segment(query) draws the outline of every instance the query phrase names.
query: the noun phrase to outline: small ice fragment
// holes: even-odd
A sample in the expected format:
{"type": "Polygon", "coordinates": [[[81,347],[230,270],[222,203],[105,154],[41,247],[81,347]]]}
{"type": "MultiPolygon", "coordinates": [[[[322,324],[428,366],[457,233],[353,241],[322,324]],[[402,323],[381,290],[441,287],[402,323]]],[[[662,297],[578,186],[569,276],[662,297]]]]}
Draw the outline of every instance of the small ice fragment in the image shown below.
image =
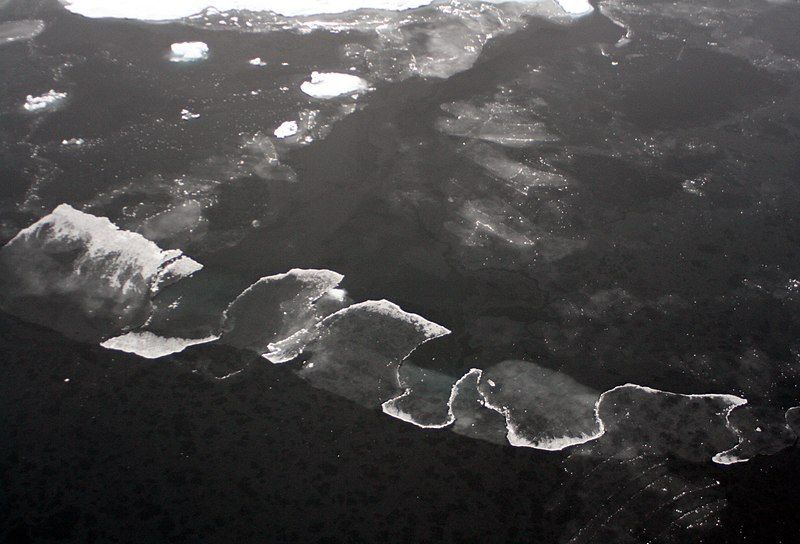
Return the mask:
{"type": "Polygon", "coordinates": [[[80,146],[84,144],[85,140],[81,138],[70,138],[72,139],[68,139],[62,140],[61,145],[66,146],[80,146]]]}
{"type": "Polygon", "coordinates": [[[274,132],[275,137],[283,139],[297,134],[299,129],[296,121],[286,121],[281,124],[274,132]]]}
{"type": "Polygon", "coordinates": [[[263,61],[259,56],[248,61],[249,64],[254,66],[258,66],[263,67],[261,66],[266,66],[267,63],[263,61]]]}
{"type": "Polygon", "coordinates": [[[207,44],[203,42],[180,42],[171,44],[171,51],[170,60],[173,62],[189,62],[206,59],[208,56],[209,49],[207,44]]]}
{"type": "Polygon", "coordinates": [[[27,111],[32,112],[36,112],[48,109],[53,109],[59,106],[62,101],[67,98],[67,93],[59,92],[51,89],[50,91],[39,96],[27,95],[25,104],[22,107],[27,111]]]}
{"type": "Polygon", "coordinates": [[[184,120],[189,120],[196,119],[200,117],[200,114],[194,113],[187,109],[182,109],[181,112],[181,119],[184,120]]]}
{"type": "Polygon", "coordinates": [[[368,89],[368,83],[364,79],[350,74],[340,73],[323,73],[314,71],[311,75],[311,81],[306,81],[301,84],[301,90],[305,93],[315,98],[326,99],[333,98],[344,95],[362,92],[368,89]]]}
{"type": "Polygon", "coordinates": [[[586,0],[556,0],[557,4],[561,7],[563,11],[572,16],[579,16],[588,14],[594,11],[593,6],[586,0]]]}

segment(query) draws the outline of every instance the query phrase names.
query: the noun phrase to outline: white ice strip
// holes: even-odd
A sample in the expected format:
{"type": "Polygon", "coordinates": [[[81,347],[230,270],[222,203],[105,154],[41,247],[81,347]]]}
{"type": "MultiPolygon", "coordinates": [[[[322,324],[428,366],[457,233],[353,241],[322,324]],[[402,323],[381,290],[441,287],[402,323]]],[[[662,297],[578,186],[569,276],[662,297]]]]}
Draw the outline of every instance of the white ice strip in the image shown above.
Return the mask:
{"type": "MultiPolygon", "coordinates": [[[[280,0],[218,0],[210,4],[211,0],[173,0],[168,2],[161,0],[120,0],[113,2],[105,0],[60,0],[69,11],[88,17],[97,18],[122,18],[155,21],[175,20],[197,14],[212,5],[221,12],[233,10],[268,11],[286,16],[300,16],[331,13],[340,13],[362,9],[367,9],[401,11],[431,4],[433,0],[302,0],[291,2],[280,0]]],[[[591,12],[593,8],[586,0],[557,0],[558,5],[564,12],[573,16],[580,16],[591,12]]],[[[527,2],[536,4],[536,0],[527,2]]]]}
{"type": "Polygon", "coordinates": [[[55,109],[61,105],[67,97],[67,93],[63,92],[58,92],[52,89],[48,92],[38,96],[28,95],[22,108],[29,112],[38,112],[46,110],[51,110],[55,109]]]}
{"type": "Polygon", "coordinates": [[[661,455],[672,455],[693,462],[707,462],[718,452],[727,450],[738,444],[737,435],[728,425],[728,416],[733,409],[747,403],[745,399],[733,395],[717,394],[682,394],[663,391],[634,384],[626,384],[607,391],[601,395],[597,411],[605,427],[604,439],[616,449],[631,448],[648,454],[661,455]]]}
{"type": "Polygon", "coordinates": [[[343,276],[330,270],[304,269],[293,269],[288,272],[262,278],[242,292],[228,307],[223,316],[223,326],[222,341],[240,348],[250,349],[260,354],[267,354],[268,359],[282,360],[285,358],[275,351],[280,348],[282,342],[303,329],[310,330],[323,316],[315,303],[343,280],[343,276]]]}
{"type": "Polygon", "coordinates": [[[281,124],[278,128],[274,130],[274,136],[280,139],[287,138],[293,136],[298,133],[299,129],[297,121],[286,121],[281,124]]]}
{"type": "Polygon", "coordinates": [[[170,48],[170,60],[174,62],[193,62],[206,59],[209,53],[209,48],[207,44],[203,42],[179,42],[177,43],[173,43],[170,48]]]}
{"type": "Polygon", "coordinates": [[[406,362],[401,365],[397,372],[398,383],[406,389],[402,394],[383,403],[382,410],[386,414],[419,427],[432,429],[448,427],[455,420],[450,407],[450,401],[454,393],[455,379],[439,372],[433,370],[421,368],[406,362]]]}
{"type": "Polygon", "coordinates": [[[45,29],[45,23],[41,20],[29,19],[27,20],[22,20],[0,23],[0,46],[9,43],[20,41],[30,40],[40,34],[45,29]]]}
{"type": "Polygon", "coordinates": [[[598,415],[599,393],[577,382],[567,375],[527,361],[506,360],[484,372],[484,379],[478,388],[487,406],[504,415],[508,432],[507,437],[510,444],[514,446],[554,451],[595,440],[604,434],[604,426],[598,415]]]}
{"type": "Polygon", "coordinates": [[[148,331],[132,332],[106,340],[100,344],[104,348],[131,353],[147,359],[155,359],[180,352],[191,346],[213,342],[217,340],[219,336],[211,336],[197,339],[175,338],[163,337],[148,331]]]}
{"type": "Polygon", "coordinates": [[[171,283],[192,274],[203,267],[182,254],[181,250],[163,250],[140,234],[121,230],[108,219],[81,212],[63,203],[51,213],[20,232],[0,250],[0,264],[4,270],[0,298],[7,310],[16,315],[53,328],[72,336],[94,335],[86,331],[80,332],[76,329],[86,327],[102,331],[105,338],[118,331],[140,325],[149,312],[152,293],[166,283],[171,283]],[[47,301],[56,298],[59,305],[69,307],[65,312],[48,312],[47,301]],[[31,304],[36,299],[41,300],[41,304],[31,304]]]}
{"type": "Polygon", "coordinates": [[[337,97],[366,91],[369,87],[367,81],[355,75],[343,73],[323,72],[316,72],[312,72],[310,81],[306,81],[301,84],[300,89],[306,94],[315,98],[322,99],[329,99],[337,97]]]}
{"type": "Polygon", "coordinates": [[[68,139],[62,140],[61,145],[64,146],[72,146],[77,147],[81,146],[85,144],[85,140],[82,138],[70,138],[72,139],[68,139]]]}
{"type": "Polygon", "coordinates": [[[397,305],[385,300],[377,300],[355,304],[331,314],[318,324],[315,338],[308,345],[304,351],[310,356],[297,373],[316,387],[338,394],[366,406],[376,407],[402,393],[402,387],[398,382],[397,369],[408,356],[420,345],[435,338],[449,334],[449,330],[418,315],[404,311],[397,305]]]}
{"type": "Polygon", "coordinates": [[[569,179],[560,174],[532,167],[524,163],[515,161],[509,158],[503,151],[485,143],[478,143],[467,148],[466,152],[470,159],[495,177],[505,181],[509,186],[521,193],[527,195],[532,189],[551,188],[562,188],[570,185],[569,179]]]}

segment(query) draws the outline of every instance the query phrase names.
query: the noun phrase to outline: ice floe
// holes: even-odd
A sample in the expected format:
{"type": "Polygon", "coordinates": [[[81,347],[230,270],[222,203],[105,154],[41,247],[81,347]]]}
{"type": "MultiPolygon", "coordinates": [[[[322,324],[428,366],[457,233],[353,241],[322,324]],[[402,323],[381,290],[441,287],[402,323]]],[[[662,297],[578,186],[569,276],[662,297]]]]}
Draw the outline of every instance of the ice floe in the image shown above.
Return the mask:
{"type": "Polygon", "coordinates": [[[315,98],[322,99],[329,99],[345,95],[359,93],[367,90],[370,87],[366,80],[352,74],[314,71],[310,77],[310,81],[303,82],[300,87],[304,93],[315,98]]]}
{"type": "Polygon", "coordinates": [[[83,213],[63,203],[51,213],[20,232],[0,250],[0,266],[3,272],[0,282],[0,300],[5,310],[24,319],[50,327],[72,337],[89,340],[104,339],[142,324],[149,316],[151,296],[165,286],[199,270],[202,266],[177,250],[163,250],[139,234],[119,229],[106,218],[83,213]]]}
{"type": "Polygon", "coordinates": [[[73,138],[69,139],[66,139],[62,140],[61,144],[62,146],[77,147],[81,146],[85,144],[85,140],[82,138],[73,138]]]}
{"type": "Polygon", "coordinates": [[[422,428],[445,428],[454,422],[455,418],[450,408],[450,404],[455,388],[455,380],[451,377],[431,369],[425,369],[409,363],[404,363],[398,370],[398,382],[405,390],[402,394],[383,403],[382,408],[383,412],[391,416],[422,428]]]}
{"type": "Polygon", "coordinates": [[[170,48],[170,60],[174,62],[193,62],[206,59],[208,57],[209,49],[208,45],[203,42],[179,42],[177,43],[173,43],[170,48]]]}
{"type": "Polygon", "coordinates": [[[23,20],[11,21],[0,23],[0,46],[14,42],[29,40],[39,35],[45,29],[45,25],[44,21],[35,19],[27,19],[23,20]]]}
{"type": "Polygon", "coordinates": [[[37,112],[56,109],[58,107],[64,102],[67,97],[67,93],[63,92],[59,92],[51,89],[50,91],[38,96],[28,95],[23,106],[24,109],[29,112],[37,112]]]}
{"type": "Polygon", "coordinates": [[[109,349],[132,353],[147,359],[155,359],[180,352],[191,346],[212,342],[218,339],[217,335],[198,339],[170,338],[160,336],[148,331],[141,332],[131,332],[102,342],[101,346],[109,349]]]}
{"type": "Polygon", "coordinates": [[[597,439],[604,433],[604,425],[598,416],[599,394],[563,373],[551,370],[531,362],[509,360],[496,365],[485,371],[479,389],[487,405],[505,416],[508,442],[512,445],[545,450],[558,450],[597,439]]]}
{"type": "Polygon", "coordinates": [[[437,119],[437,128],[450,135],[482,140],[509,147],[522,148],[545,142],[551,142],[557,140],[546,128],[543,122],[531,117],[530,108],[501,102],[493,102],[477,106],[467,102],[452,102],[441,106],[442,110],[449,115],[437,119]]]}
{"type": "Polygon", "coordinates": [[[757,455],[770,455],[778,452],[792,445],[797,437],[788,424],[785,413],[781,410],[764,407],[741,406],[731,411],[728,417],[728,426],[739,436],[739,443],[734,447],[714,455],[712,460],[719,464],[731,464],[745,462],[757,455]]]}
{"type": "Polygon", "coordinates": [[[311,329],[321,317],[314,304],[327,292],[337,287],[343,278],[341,274],[328,270],[302,269],[293,269],[286,273],[261,278],[238,296],[224,312],[221,342],[241,348],[249,349],[259,354],[269,354],[272,359],[283,360],[276,348],[277,344],[304,330],[311,329]]]}
{"type": "Polygon", "coordinates": [[[397,305],[385,300],[374,300],[355,304],[331,314],[318,324],[313,338],[303,352],[308,357],[298,371],[299,375],[316,387],[338,394],[363,405],[377,407],[402,393],[397,371],[403,360],[420,345],[430,340],[450,333],[449,330],[418,315],[404,311],[397,305]]]}
{"type": "Polygon", "coordinates": [[[452,431],[460,435],[501,445],[508,445],[506,419],[504,415],[488,405],[484,396],[479,389],[483,381],[483,370],[473,368],[455,383],[449,401],[449,405],[453,420],[452,431]]]}
{"type": "Polygon", "coordinates": [[[263,61],[259,56],[248,61],[249,64],[255,66],[261,67],[266,66],[267,63],[263,61]]]}
{"type": "Polygon", "coordinates": [[[187,109],[182,109],[180,113],[181,119],[184,120],[189,120],[196,119],[200,117],[200,114],[194,113],[187,109]]]}
{"type": "Polygon", "coordinates": [[[284,121],[279,127],[274,130],[274,136],[281,139],[293,136],[298,133],[299,129],[298,125],[296,121],[284,121]]]}

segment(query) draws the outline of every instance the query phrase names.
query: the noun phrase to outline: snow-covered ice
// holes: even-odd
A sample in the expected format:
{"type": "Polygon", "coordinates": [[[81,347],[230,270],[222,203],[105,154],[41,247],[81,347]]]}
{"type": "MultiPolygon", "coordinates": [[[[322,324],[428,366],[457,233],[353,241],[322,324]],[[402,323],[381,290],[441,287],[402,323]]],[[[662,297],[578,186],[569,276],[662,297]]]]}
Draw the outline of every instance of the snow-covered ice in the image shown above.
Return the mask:
{"type": "Polygon", "coordinates": [[[274,133],[275,137],[282,139],[293,136],[299,131],[298,123],[295,121],[287,121],[282,123],[279,127],[275,129],[274,133]]]}
{"type": "Polygon", "coordinates": [[[205,42],[180,42],[178,43],[172,43],[170,50],[170,60],[174,62],[192,62],[208,58],[209,48],[205,42]]]}
{"type": "Polygon", "coordinates": [[[101,342],[101,346],[106,348],[135,354],[148,359],[155,359],[180,352],[191,346],[212,342],[218,339],[217,335],[196,339],[175,338],[163,337],[148,331],[132,332],[101,342]]]}
{"type": "Polygon", "coordinates": [[[50,91],[38,96],[28,95],[24,104],[23,107],[26,111],[33,112],[37,112],[50,109],[56,109],[67,97],[67,93],[63,92],[58,92],[51,89],[50,91]]]}
{"type": "Polygon", "coordinates": [[[357,76],[351,74],[330,72],[316,72],[312,72],[310,81],[303,82],[300,87],[303,92],[315,98],[324,99],[334,98],[339,96],[363,92],[369,88],[369,84],[363,79],[357,76]]]}

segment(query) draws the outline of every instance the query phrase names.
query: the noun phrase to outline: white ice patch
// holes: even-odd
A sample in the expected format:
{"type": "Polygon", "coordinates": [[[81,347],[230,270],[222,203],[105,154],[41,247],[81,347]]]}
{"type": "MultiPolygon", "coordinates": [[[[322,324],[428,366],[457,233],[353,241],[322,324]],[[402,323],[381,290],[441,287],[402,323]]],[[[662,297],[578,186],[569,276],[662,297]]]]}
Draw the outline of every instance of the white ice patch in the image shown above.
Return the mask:
{"type": "Polygon", "coordinates": [[[28,95],[22,109],[31,112],[37,112],[54,109],[61,105],[67,97],[67,93],[63,92],[58,92],[51,89],[50,91],[38,96],[28,95]]]}
{"type": "Polygon", "coordinates": [[[344,95],[357,93],[365,91],[369,88],[368,82],[357,76],[351,74],[328,72],[315,72],[311,73],[311,80],[303,82],[300,87],[303,92],[315,98],[322,99],[329,99],[344,95]]]}
{"type": "Polygon", "coordinates": [[[105,348],[135,354],[146,359],[155,359],[180,352],[191,346],[212,342],[218,339],[218,336],[212,336],[196,339],[174,338],[163,337],[148,331],[132,332],[104,341],[100,345],[105,348]]]}
{"type": "Polygon", "coordinates": [[[295,135],[299,130],[298,123],[295,121],[286,121],[281,124],[274,132],[275,137],[282,139],[295,135]]]}
{"type": "Polygon", "coordinates": [[[64,146],[78,147],[84,145],[85,141],[83,138],[70,138],[72,139],[68,139],[62,140],[61,145],[64,146]]]}
{"type": "Polygon", "coordinates": [[[249,64],[255,66],[261,67],[266,66],[267,63],[263,61],[259,56],[248,61],[249,64]]]}
{"type": "Polygon", "coordinates": [[[200,114],[194,113],[187,109],[182,109],[180,114],[182,120],[189,120],[196,119],[200,117],[200,114]]]}
{"type": "Polygon", "coordinates": [[[170,60],[174,62],[192,62],[206,59],[208,56],[209,48],[207,44],[203,42],[180,42],[171,44],[170,60]]]}
{"type": "MultiPolygon", "coordinates": [[[[232,10],[270,11],[280,15],[292,17],[320,14],[341,13],[363,9],[402,11],[432,4],[432,0],[300,0],[292,2],[281,0],[218,0],[212,3],[211,0],[141,0],[137,1],[123,0],[112,2],[105,0],[60,0],[69,11],[91,18],[102,18],[107,17],[159,21],[181,19],[198,13],[212,5],[221,12],[232,10]]],[[[572,16],[580,16],[591,12],[593,8],[586,0],[556,0],[561,9],[572,16]]],[[[523,3],[536,3],[536,0],[523,3]]],[[[496,0],[497,4],[503,0],[496,0]]]]}
{"type": "Polygon", "coordinates": [[[29,40],[40,34],[45,29],[45,23],[41,20],[19,20],[0,23],[0,45],[13,42],[29,40]]]}

